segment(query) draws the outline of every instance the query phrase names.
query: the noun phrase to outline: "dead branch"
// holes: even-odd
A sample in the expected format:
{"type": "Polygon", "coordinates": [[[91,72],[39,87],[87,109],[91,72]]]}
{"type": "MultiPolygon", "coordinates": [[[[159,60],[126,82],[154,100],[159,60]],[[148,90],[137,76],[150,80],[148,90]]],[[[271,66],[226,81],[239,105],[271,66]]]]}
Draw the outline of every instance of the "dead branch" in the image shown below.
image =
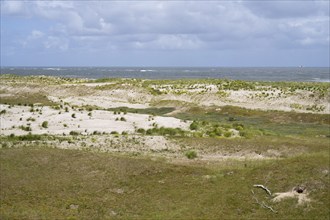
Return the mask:
{"type": "Polygon", "coordinates": [[[264,189],[271,197],[271,192],[268,188],[264,186],[259,184],[254,184],[256,185],[252,185],[255,187],[264,189]]]}
{"type": "MultiPolygon", "coordinates": [[[[255,196],[253,196],[253,198],[256,202],[257,204],[264,208],[266,208],[270,210],[275,213],[277,213],[277,211],[276,211],[270,206],[266,205],[264,201],[260,202],[259,201],[255,196]]],[[[254,195],[254,191],[252,189],[251,191],[253,195],[254,195]]]]}
{"type": "Polygon", "coordinates": [[[277,213],[277,211],[275,211],[272,207],[267,205],[263,202],[262,201],[262,206],[271,210],[272,212],[277,213]]]}

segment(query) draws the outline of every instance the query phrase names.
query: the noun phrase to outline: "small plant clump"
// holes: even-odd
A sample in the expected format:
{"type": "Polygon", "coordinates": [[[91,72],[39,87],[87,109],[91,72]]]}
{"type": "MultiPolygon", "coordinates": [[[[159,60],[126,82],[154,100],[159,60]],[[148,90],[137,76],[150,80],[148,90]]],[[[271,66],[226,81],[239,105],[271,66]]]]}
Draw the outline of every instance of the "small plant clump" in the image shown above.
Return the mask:
{"type": "Polygon", "coordinates": [[[44,128],[48,128],[48,121],[44,121],[44,123],[43,121],[41,126],[44,128]]]}
{"type": "Polygon", "coordinates": [[[25,126],[21,125],[20,127],[19,125],[19,128],[25,131],[32,131],[32,128],[29,126],[25,126]]]}
{"type": "Polygon", "coordinates": [[[193,150],[190,150],[186,152],[185,155],[188,159],[195,159],[197,156],[197,152],[193,150]]]}
{"type": "Polygon", "coordinates": [[[146,133],[145,129],[141,128],[138,128],[137,131],[137,133],[144,134],[146,133]]]}
{"type": "Polygon", "coordinates": [[[228,138],[232,136],[232,132],[228,131],[224,133],[224,136],[228,138]]]}
{"type": "Polygon", "coordinates": [[[27,119],[26,121],[35,121],[35,118],[30,117],[28,118],[27,119]]]}
{"type": "Polygon", "coordinates": [[[7,113],[6,112],[6,110],[4,108],[2,111],[1,109],[0,115],[3,114],[7,113]]]}
{"type": "Polygon", "coordinates": [[[197,130],[198,128],[198,123],[195,121],[190,124],[190,129],[193,130],[197,130]]]}
{"type": "Polygon", "coordinates": [[[70,134],[71,135],[75,135],[76,136],[80,134],[79,132],[75,131],[70,131],[69,135],[70,134]]]}
{"type": "Polygon", "coordinates": [[[72,118],[76,118],[76,116],[74,112],[71,116],[72,118]]]}
{"type": "Polygon", "coordinates": [[[97,131],[95,131],[94,130],[93,135],[101,135],[101,132],[97,131]]]}

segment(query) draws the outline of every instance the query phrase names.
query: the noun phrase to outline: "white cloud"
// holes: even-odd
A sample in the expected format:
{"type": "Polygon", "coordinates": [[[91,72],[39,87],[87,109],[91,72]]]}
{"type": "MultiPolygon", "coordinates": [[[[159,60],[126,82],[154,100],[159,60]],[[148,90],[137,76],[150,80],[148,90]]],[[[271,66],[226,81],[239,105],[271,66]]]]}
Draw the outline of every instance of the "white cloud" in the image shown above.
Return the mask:
{"type": "Polygon", "coordinates": [[[21,1],[3,1],[5,2],[1,2],[1,13],[10,14],[8,15],[13,15],[22,13],[23,7],[23,2],[21,1]]]}
{"type": "Polygon", "coordinates": [[[44,36],[44,33],[38,30],[34,30],[30,33],[32,34],[28,37],[31,39],[38,39],[44,36]]]}
{"type": "Polygon", "coordinates": [[[65,39],[53,36],[49,36],[43,43],[45,48],[48,49],[55,49],[63,51],[67,50],[69,47],[69,43],[67,39],[65,39]]]}
{"type": "Polygon", "coordinates": [[[219,1],[209,2],[181,1],[77,1],[5,1],[2,3],[2,11],[5,16],[26,16],[31,19],[49,22],[50,26],[33,32],[23,41],[40,38],[45,38],[41,41],[46,48],[64,50],[69,49],[71,44],[77,47],[98,47],[102,49],[154,49],[165,50],[216,49],[245,48],[263,46],[272,47],[302,47],[306,45],[322,45],[329,44],[329,2],[325,1],[277,1],[257,2],[245,1],[241,2],[219,1]]]}

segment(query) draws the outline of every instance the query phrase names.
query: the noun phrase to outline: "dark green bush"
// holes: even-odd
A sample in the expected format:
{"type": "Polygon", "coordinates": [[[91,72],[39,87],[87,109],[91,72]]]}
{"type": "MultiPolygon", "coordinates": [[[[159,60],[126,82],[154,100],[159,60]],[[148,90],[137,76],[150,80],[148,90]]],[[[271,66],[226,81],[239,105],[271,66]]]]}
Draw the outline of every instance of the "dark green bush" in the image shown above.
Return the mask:
{"type": "Polygon", "coordinates": [[[19,125],[19,128],[25,131],[32,131],[31,127],[29,126],[25,126],[21,125],[20,127],[19,125]]]}
{"type": "Polygon", "coordinates": [[[195,121],[190,124],[190,129],[193,130],[197,130],[198,128],[198,123],[195,121]]]}
{"type": "Polygon", "coordinates": [[[197,157],[197,152],[193,150],[190,150],[186,152],[185,155],[188,159],[193,159],[197,157]]]}
{"type": "Polygon", "coordinates": [[[48,121],[44,121],[44,123],[43,121],[41,126],[44,128],[48,128],[48,121]]]}
{"type": "Polygon", "coordinates": [[[230,131],[228,131],[224,133],[224,136],[228,138],[232,136],[232,132],[230,131]]]}
{"type": "Polygon", "coordinates": [[[79,135],[80,133],[76,131],[70,131],[70,133],[68,134],[73,135],[79,135]]]}
{"type": "Polygon", "coordinates": [[[139,128],[138,130],[137,128],[137,133],[144,134],[146,133],[145,129],[141,128],[139,128]]]}

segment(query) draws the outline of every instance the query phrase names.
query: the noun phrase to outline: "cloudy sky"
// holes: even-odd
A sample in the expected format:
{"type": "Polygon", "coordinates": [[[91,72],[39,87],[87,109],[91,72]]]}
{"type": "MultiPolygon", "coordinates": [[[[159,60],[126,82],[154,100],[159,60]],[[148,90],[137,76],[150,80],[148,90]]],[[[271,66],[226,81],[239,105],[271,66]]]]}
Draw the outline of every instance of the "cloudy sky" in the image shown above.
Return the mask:
{"type": "Polygon", "coordinates": [[[1,1],[1,66],[8,66],[301,66],[329,66],[329,1],[298,1],[178,1],[29,1],[1,1]]]}

